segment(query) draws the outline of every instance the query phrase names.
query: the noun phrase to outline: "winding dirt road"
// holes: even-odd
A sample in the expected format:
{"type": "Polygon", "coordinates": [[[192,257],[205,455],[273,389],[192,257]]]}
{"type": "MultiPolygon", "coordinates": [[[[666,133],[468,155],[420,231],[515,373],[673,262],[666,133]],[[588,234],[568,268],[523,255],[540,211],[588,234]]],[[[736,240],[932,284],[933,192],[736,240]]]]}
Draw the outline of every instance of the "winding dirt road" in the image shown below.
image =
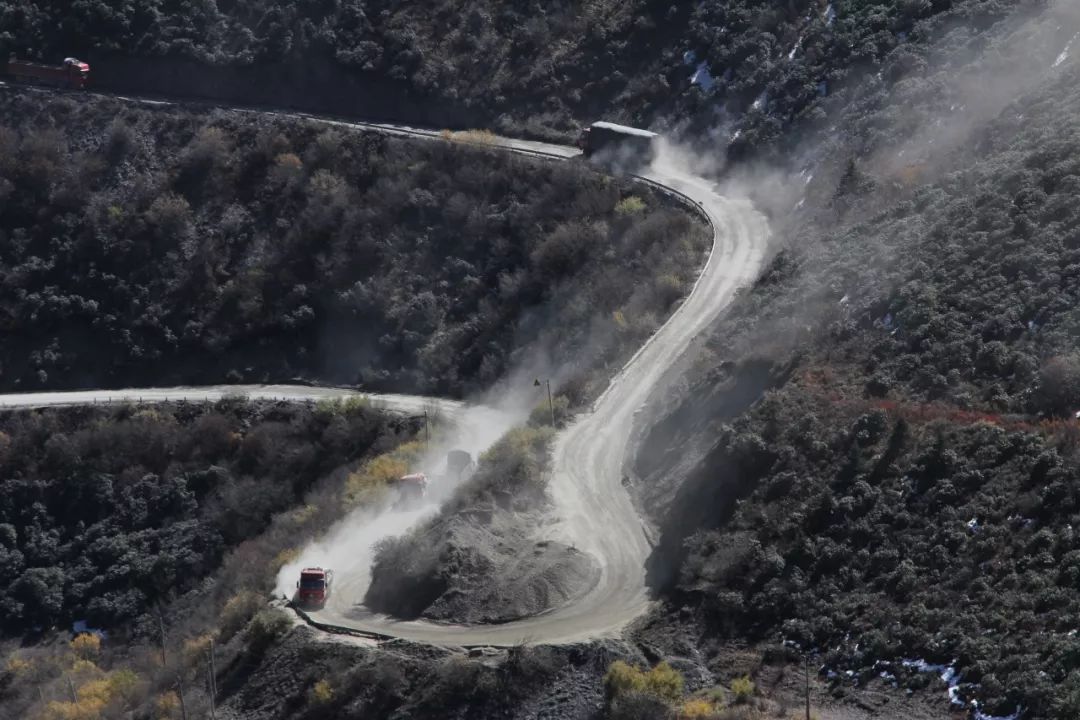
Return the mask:
{"type": "MultiPolygon", "coordinates": [[[[560,541],[591,554],[602,571],[593,588],[566,604],[531,618],[499,625],[461,626],[398,620],[368,612],[361,604],[367,585],[366,552],[357,547],[355,567],[337,568],[337,587],[328,606],[310,617],[317,622],[375,635],[448,646],[510,646],[522,643],[565,643],[619,635],[625,626],[649,607],[644,566],[651,548],[642,522],[621,482],[625,463],[631,458],[635,415],[689,345],[729,304],[739,288],[753,281],[760,272],[769,235],[766,220],[745,201],[722,197],[709,182],[668,168],[654,167],[642,177],[696,202],[711,220],[714,234],[712,252],[690,295],[617,375],[589,413],[580,416],[555,439],[550,487],[557,520],[541,531],[546,538],[560,541]]],[[[274,386],[218,386],[206,388],[169,388],[0,395],[0,407],[35,407],[125,401],[158,402],[168,400],[211,401],[237,392],[253,399],[316,400],[356,395],[352,390],[278,385],[274,386]]],[[[468,407],[459,402],[411,396],[370,396],[388,407],[414,413],[433,408],[460,422],[468,422],[468,407]]],[[[326,120],[296,113],[275,114],[396,135],[434,139],[440,132],[399,126],[326,120]]],[[[559,159],[579,154],[574,148],[500,138],[493,143],[510,151],[559,159]]],[[[131,102],[163,103],[126,97],[131,102]]]]}

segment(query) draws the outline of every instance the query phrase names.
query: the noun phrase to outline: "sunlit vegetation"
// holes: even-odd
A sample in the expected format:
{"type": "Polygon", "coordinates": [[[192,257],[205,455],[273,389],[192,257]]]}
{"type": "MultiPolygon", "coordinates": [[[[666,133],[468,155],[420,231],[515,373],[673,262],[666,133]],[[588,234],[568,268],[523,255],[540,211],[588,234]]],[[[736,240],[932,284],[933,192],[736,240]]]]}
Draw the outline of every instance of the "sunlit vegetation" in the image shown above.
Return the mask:
{"type": "Polygon", "coordinates": [[[519,358],[571,364],[577,388],[587,390],[595,370],[631,352],[657,325],[695,277],[710,239],[701,224],[651,192],[602,176],[577,163],[546,163],[456,143],[403,141],[300,122],[258,120],[240,114],[142,110],[100,100],[38,97],[6,92],[0,98],[0,274],[0,324],[7,334],[0,350],[0,390],[197,382],[288,381],[299,376],[372,388],[455,395],[490,385],[519,358]],[[618,309],[630,320],[627,329],[615,329],[610,317],[618,309]]]}
{"type": "Polygon", "coordinates": [[[749,110],[735,152],[771,147],[790,129],[819,121],[830,95],[854,89],[880,71],[890,79],[923,62],[926,43],[957,22],[975,34],[1018,8],[1007,0],[954,0],[950,2],[916,2],[836,0],[826,6],[814,0],[709,0],[688,4],[640,0],[535,6],[480,0],[463,9],[443,2],[388,3],[382,2],[291,3],[282,1],[171,5],[158,1],[114,7],[100,0],[82,3],[75,12],[40,0],[0,4],[0,57],[15,51],[54,60],[73,54],[102,60],[100,84],[144,84],[146,90],[162,91],[158,72],[140,72],[140,64],[188,70],[173,83],[190,92],[213,91],[224,73],[234,72],[236,93],[244,90],[242,78],[258,79],[283,104],[320,101],[327,110],[380,111],[434,118],[451,117],[464,126],[566,138],[600,112],[639,124],[688,120],[702,130],[749,110]],[[376,80],[382,82],[354,103],[350,93],[310,93],[311,86],[342,87],[376,80]],[[378,105],[388,88],[420,102],[378,105]],[[691,82],[701,63],[708,69],[709,82],[691,82]]]}
{"type": "MultiPolygon", "coordinates": [[[[293,542],[314,532],[336,508],[304,507],[285,513],[323,478],[369,453],[399,441],[407,423],[395,430],[379,412],[360,405],[329,416],[306,406],[273,406],[224,401],[212,407],[179,405],[5,413],[0,420],[9,450],[0,457],[4,501],[0,502],[0,562],[9,581],[0,592],[5,632],[19,632],[87,618],[96,628],[133,620],[169,593],[181,593],[196,586],[236,548],[249,562],[256,548],[241,543],[265,531],[276,513],[275,527],[290,527],[293,542]]],[[[262,590],[277,555],[289,546],[260,549],[266,558],[230,576],[235,589],[262,590]],[[244,586],[251,576],[263,578],[244,586]]],[[[78,656],[92,661],[96,638],[84,635],[75,640],[78,656]]],[[[242,612],[234,619],[231,601],[223,613],[223,625],[233,632],[247,620],[242,612]]]]}

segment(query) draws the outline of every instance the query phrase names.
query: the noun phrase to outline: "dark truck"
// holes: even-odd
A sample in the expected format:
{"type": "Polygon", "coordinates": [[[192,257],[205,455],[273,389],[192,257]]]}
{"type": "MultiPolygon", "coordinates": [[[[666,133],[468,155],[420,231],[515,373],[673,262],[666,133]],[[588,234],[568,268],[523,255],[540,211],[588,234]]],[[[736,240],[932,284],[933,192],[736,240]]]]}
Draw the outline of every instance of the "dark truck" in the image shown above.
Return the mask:
{"type": "Polygon", "coordinates": [[[647,130],[601,121],[593,123],[582,131],[577,144],[587,158],[591,158],[598,155],[605,161],[628,167],[639,167],[648,165],[656,158],[658,134],[647,130]]]}

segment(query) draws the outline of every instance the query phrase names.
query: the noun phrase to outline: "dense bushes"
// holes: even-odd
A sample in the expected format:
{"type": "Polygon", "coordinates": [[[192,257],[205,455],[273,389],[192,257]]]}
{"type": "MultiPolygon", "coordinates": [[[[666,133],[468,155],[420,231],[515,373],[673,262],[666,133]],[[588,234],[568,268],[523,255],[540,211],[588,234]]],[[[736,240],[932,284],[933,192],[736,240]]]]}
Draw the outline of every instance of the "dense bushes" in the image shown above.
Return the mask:
{"type": "MultiPolygon", "coordinates": [[[[240,401],[223,401],[215,406],[168,405],[151,408],[119,407],[0,414],[0,570],[9,581],[0,592],[4,632],[19,632],[84,618],[96,626],[113,626],[141,615],[152,602],[194,588],[221,563],[227,550],[265,530],[274,514],[292,507],[321,477],[396,438],[383,414],[358,406],[344,413],[325,413],[304,405],[249,405],[240,401]]],[[[246,573],[259,572],[268,579],[274,568],[235,568],[229,586],[234,588],[246,573]]],[[[247,620],[241,612],[234,623],[238,626],[247,620]]]]}
{"type": "Polygon", "coordinates": [[[1019,704],[1045,717],[1064,682],[1076,670],[1077,643],[1066,631],[1080,607],[1075,599],[1079,574],[1071,567],[1078,548],[1072,528],[1080,518],[1080,471],[1070,453],[1031,431],[1007,430],[985,423],[961,425],[944,421],[910,424],[901,415],[845,410],[793,387],[769,397],[756,411],[727,430],[723,440],[729,454],[748,438],[757,438],[776,450],[773,462],[753,477],[752,489],[721,529],[694,534],[681,570],[680,589],[701,599],[711,626],[720,636],[781,637],[818,654],[828,670],[853,669],[861,682],[887,670],[920,686],[927,680],[900,664],[903,657],[956,666],[965,695],[982,699],[998,710],[1011,710],[1019,704]]]}
{"type": "Polygon", "coordinates": [[[39,97],[5,93],[0,102],[1,181],[9,193],[0,210],[0,320],[6,336],[0,351],[0,390],[194,382],[287,380],[300,375],[333,382],[451,395],[489,386],[519,357],[568,365],[579,377],[639,345],[695,275],[708,239],[700,225],[681,212],[665,209],[659,195],[602,177],[580,165],[543,163],[446,142],[412,143],[300,122],[268,121],[243,115],[136,110],[102,100],[58,98],[43,104],[39,97]],[[617,204],[633,197],[645,207],[631,214],[617,211],[617,204]]]}
{"type": "MultiPolygon", "coordinates": [[[[148,59],[153,70],[138,77],[147,91],[179,87],[204,95],[217,91],[230,72],[266,87],[279,103],[322,102],[329,109],[358,108],[341,89],[369,79],[380,83],[359,106],[378,107],[392,91],[415,99],[403,112],[416,114],[437,106],[446,115],[470,117],[473,124],[545,135],[571,133],[584,121],[607,115],[637,123],[690,123],[705,134],[748,110],[735,153],[774,144],[792,123],[814,122],[828,105],[821,99],[881,70],[891,82],[925,61],[925,43],[960,21],[974,34],[1018,9],[1006,0],[963,0],[920,2],[837,0],[826,7],[808,0],[778,4],[769,0],[710,0],[692,5],[636,0],[615,5],[596,1],[564,6],[526,6],[484,0],[462,8],[438,1],[399,5],[382,2],[252,2],[176,5],[158,1],[118,7],[94,0],[69,9],[42,2],[7,2],[0,6],[0,57],[12,51],[54,60],[75,53],[101,62],[95,81],[104,86],[125,85],[148,59]]],[[[242,81],[231,86],[243,93],[242,81]]]]}
{"type": "MultiPolygon", "coordinates": [[[[1069,631],[1077,610],[1073,558],[1080,548],[1072,529],[1080,520],[1077,427],[1077,242],[1080,220],[1075,201],[1080,143],[1075,69],[1051,73],[958,145],[956,152],[934,159],[946,173],[934,184],[901,181],[868,163],[857,163],[838,184],[827,221],[800,233],[717,327],[705,367],[739,368],[772,361],[784,385],[736,421],[722,426],[696,426],[697,442],[711,449],[673,507],[697,509],[706,526],[686,539],[675,596],[698,600],[712,632],[721,638],[786,639],[819,657],[826,670],[849,671],[860,685],[886,671],[911,688],[926,687],[933,676],[913,670],[903,660],[955,666],[964,700],[978,698],[993,714],[1011,714],[1021,704],[1030,717],[1076,717],[1077,643],[1069,631]]],[[[738,372],[711,372],[690,385],[691,398],[707,396],[738,372]]],[[[668,520],[672,543],[687,536],[677,513],[668,520]]]]}

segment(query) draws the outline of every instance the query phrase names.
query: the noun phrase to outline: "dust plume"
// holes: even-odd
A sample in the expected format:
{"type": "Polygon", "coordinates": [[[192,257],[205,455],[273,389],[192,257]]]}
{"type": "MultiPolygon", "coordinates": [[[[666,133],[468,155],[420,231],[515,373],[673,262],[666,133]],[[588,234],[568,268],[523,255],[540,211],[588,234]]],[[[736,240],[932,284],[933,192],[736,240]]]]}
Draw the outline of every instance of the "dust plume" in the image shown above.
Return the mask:
{"type": "Polygon", "coordinates": [[[326,532],[324,536],[308,543],[302,550],[296,560],[283,566],[277,576],[275,595],[291,597],[301,568],[318,566],[335,570],[339,584],[347,574],[349,584],[366,583],[369,579],[374,544],[380,540],[402,535],[435,513],[467,476],[454,476],[448,465],[447,454],[454,449],[467,451],[474,462],[508,430],[525,423],[540,398],[540,391],[533,384],[542,366],[531,365],[516,372],[463,407],[452,407],[444,413],[434,403],[427,413],[432,426],[426,450],[407,472],[425,472],[429,482],[426,494],[420,502],[407,507],[396,506],[397,492],[391,489],[389,501],[379,507],[360,507],[326,532]]]}

